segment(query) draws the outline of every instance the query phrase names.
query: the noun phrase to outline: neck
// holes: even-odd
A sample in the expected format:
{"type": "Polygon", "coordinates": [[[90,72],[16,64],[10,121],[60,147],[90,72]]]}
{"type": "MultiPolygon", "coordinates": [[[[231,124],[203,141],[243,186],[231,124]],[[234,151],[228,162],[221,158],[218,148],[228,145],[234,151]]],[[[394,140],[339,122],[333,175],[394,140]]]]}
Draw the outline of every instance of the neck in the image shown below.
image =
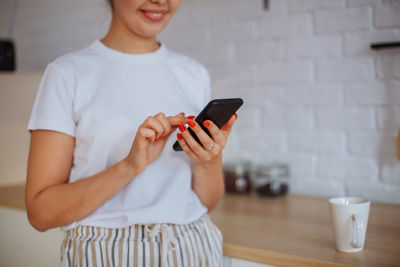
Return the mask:
{"type": "Polygon", "coordinates": [[[160,46],[160,44],[155,37],[150,37],[148,38],[140,36],[130,31],[125,27],[121,21],[118,21],[113,15],[113,19],[111,23],[110,29],[106,36],[100,41],[110,48],[124,53],[133,54],[138,54],[155,52],[160,46]]]}

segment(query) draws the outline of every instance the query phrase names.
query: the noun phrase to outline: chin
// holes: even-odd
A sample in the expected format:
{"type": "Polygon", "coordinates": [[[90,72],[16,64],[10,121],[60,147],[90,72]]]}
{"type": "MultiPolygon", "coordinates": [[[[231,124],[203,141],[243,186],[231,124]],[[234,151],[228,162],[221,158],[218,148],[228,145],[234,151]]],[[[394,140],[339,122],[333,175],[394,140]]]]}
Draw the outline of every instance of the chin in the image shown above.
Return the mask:
{"type": "Polygon", "coordinates": [[[156,26],[158,27],[152,26],[146,26],[142,28],[141,33],[140,35],[146,38],[156,38],[157,35],[164,29],[166,25],[162,25],[164,26],[156,26]]]}

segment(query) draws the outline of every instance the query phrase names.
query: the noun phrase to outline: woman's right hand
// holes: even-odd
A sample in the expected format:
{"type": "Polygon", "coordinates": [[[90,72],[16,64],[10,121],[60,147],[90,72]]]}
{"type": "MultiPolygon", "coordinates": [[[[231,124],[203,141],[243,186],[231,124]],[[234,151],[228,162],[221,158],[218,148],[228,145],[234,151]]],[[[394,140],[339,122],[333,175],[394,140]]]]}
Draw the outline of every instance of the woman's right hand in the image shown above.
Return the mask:
{"type": "Polygon", "coordinates": [[[169,137],[176,129],[180,123],[184,124],[187,123],[187,118],[185,117],[183,112],[182,112],[174,116],[166,116],[162,113],[159,113],[154,116],[150,116],[140,125],[138,129],[130,151],[128,155],[124,160],[130,169],[137,175],[144,171],[148,165],[154,161],[161,153],[169,137]]]}

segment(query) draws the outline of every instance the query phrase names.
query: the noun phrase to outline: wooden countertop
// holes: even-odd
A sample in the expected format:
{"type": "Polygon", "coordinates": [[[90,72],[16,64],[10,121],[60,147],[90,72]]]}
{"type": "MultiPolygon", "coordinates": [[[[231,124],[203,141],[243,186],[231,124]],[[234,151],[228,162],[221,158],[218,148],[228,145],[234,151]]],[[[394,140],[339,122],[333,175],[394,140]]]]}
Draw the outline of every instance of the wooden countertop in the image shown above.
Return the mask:
{"type": "Polygon", "coordinates": [[[340,252],[335,249],[334,237],[331,223],[327,198],[290,195],[280,198],[260,198],[256,195],[230,195],[226,194],[218,206],[211,214],[213,221],[220,227],[224,237],[224,254],[229,256],[273,265],[286,266],[400,266],[400,205],[381,204],[371,203],[370,214],[364,251],[356,253],[346,253],[340,252]]]}
{"type": "MultiPolygon", "coordinates": [[[[248,195],[233,195],[227,194],[211,214],[212,219],[220,228],[224,237],[224,255],[251,261],[280,266],[400,266],[400,205],[372,203],[364,251],[356,253],[344,253],[336,250],[331,224],[327,199],[323,198],[291,195],[275,199],[261,198],[254,194],[248,195]]],[[[21,209],[25,209],[24,196],[24,185],[0,187],[0,205],[21,209]]]]}

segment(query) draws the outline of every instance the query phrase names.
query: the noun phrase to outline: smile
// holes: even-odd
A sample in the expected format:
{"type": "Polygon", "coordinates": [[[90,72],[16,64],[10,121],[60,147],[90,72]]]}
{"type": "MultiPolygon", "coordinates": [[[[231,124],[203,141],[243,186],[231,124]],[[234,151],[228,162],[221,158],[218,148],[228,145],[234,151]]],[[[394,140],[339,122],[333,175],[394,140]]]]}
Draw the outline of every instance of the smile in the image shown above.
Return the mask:
{"type": "Polygon", "coordinates": [[[152,21],[158,21],[162,20],[167,12],[166,10],[140,10],[141,13],[148,19],[152,21]]]}

